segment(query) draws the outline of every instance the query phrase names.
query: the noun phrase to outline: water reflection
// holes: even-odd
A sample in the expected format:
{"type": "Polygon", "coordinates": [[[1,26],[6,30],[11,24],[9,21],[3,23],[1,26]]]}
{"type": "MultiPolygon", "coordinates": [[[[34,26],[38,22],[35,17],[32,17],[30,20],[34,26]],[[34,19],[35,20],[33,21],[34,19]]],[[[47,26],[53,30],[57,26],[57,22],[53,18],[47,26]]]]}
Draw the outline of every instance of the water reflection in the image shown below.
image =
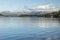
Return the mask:
{"type": "Polygon", "coordinates": [[[35,17],[31,18],[27,17],[28,18],[20,18],[16,17],[18,18],[0,18],[0,40],[59,40],[60,36],[60,22],[58,18],[56,19],[57,18],[52,19],[54,18],[39,18],[35,17]]]}
{"type": "Polygon", "coordinates": [[[46,27],[44,28],[49,27],[47,28],[52,27],[57,27],[59,24],[57,20],[56,22],[56,18],[55,20],[43,20],[38,22],[38,26],[42,27],[46,27]]]}

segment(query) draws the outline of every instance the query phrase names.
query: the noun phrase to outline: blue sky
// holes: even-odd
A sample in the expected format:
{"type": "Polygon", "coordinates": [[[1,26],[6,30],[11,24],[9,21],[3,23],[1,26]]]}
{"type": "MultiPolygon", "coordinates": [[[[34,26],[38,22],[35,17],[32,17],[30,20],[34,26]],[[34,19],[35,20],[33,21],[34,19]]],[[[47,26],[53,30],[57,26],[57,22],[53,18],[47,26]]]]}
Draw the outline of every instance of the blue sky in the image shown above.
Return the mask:
{"type": "Polygon", "coordinates": [[[0,0],[0,11],[18,11],[22,9],[22,7],[23,9],[25,5],[26,6],[30,8],[35,7],[39,5],[44,5],[49,4],[60,5],[60,0],[0,0]]]}

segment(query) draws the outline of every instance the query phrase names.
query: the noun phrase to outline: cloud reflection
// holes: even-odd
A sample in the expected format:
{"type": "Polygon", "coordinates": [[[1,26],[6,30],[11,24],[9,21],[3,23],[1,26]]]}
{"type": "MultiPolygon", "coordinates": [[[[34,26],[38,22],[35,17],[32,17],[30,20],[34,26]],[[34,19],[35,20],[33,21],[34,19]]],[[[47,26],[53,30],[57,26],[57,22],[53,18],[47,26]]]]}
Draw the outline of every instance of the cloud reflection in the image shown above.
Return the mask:
{"type": "Polygon", "coordinates": [[[49,21],[46,20],[42,20],[44,21],[40,21],[38,24],[39,27],[55,27],[59,25],[58,21],[48,20],[49,21]]]}

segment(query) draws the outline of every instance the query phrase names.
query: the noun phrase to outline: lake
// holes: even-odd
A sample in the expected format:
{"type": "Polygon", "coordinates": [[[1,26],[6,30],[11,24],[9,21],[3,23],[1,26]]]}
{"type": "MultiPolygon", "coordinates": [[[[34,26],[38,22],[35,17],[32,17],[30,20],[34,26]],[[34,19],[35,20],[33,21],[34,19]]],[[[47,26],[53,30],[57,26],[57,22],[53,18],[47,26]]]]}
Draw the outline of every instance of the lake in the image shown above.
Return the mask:
{"type": "Polygon", "coordinates": [[[0,40],[60,40],[60,19],[58,18],[47,18],[33,17],[1,17],[0,20],[0,40]]]}

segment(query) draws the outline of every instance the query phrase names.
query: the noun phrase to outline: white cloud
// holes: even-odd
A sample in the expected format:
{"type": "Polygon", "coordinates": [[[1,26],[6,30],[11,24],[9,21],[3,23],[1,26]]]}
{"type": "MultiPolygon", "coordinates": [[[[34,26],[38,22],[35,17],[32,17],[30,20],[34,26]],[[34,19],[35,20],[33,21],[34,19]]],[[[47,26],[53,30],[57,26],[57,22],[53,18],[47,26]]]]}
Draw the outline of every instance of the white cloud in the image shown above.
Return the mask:
{"type": "Polygon", "coordinates": [[[47,4],[49,5],[41,5],[34,8],[36,10],[43,10],[52,11],[56,11],[60,9],[59,7],[52,4],[47,4]]]}
{"type": "Polygon", "coordinates": [[[57,6],[52,4],[47,4],[49,5],[40,5],[36,7],[32,8],[29,9],[31,10],[35,10],[42,11],[40,10],[45,11],[56,11],[60,9],[60,7],[57,6]]]}
{"type": "Polygon", "coordinates": [[[48,9],[49,9],[49,5],[39,5],[41,6],[37,6],[36,9],[39,9],[44,10],[45,8],[45,10],[48,9]]]}
{"type": "Polygon", "coordinates": [[[57,6],[53,4],[48,4],[46,5],[40,5],[33,8],[26,8],[23,10],[29,11],[33,10],[38,11],[56,11],[60,10],[60,6],[57,6]]]}

